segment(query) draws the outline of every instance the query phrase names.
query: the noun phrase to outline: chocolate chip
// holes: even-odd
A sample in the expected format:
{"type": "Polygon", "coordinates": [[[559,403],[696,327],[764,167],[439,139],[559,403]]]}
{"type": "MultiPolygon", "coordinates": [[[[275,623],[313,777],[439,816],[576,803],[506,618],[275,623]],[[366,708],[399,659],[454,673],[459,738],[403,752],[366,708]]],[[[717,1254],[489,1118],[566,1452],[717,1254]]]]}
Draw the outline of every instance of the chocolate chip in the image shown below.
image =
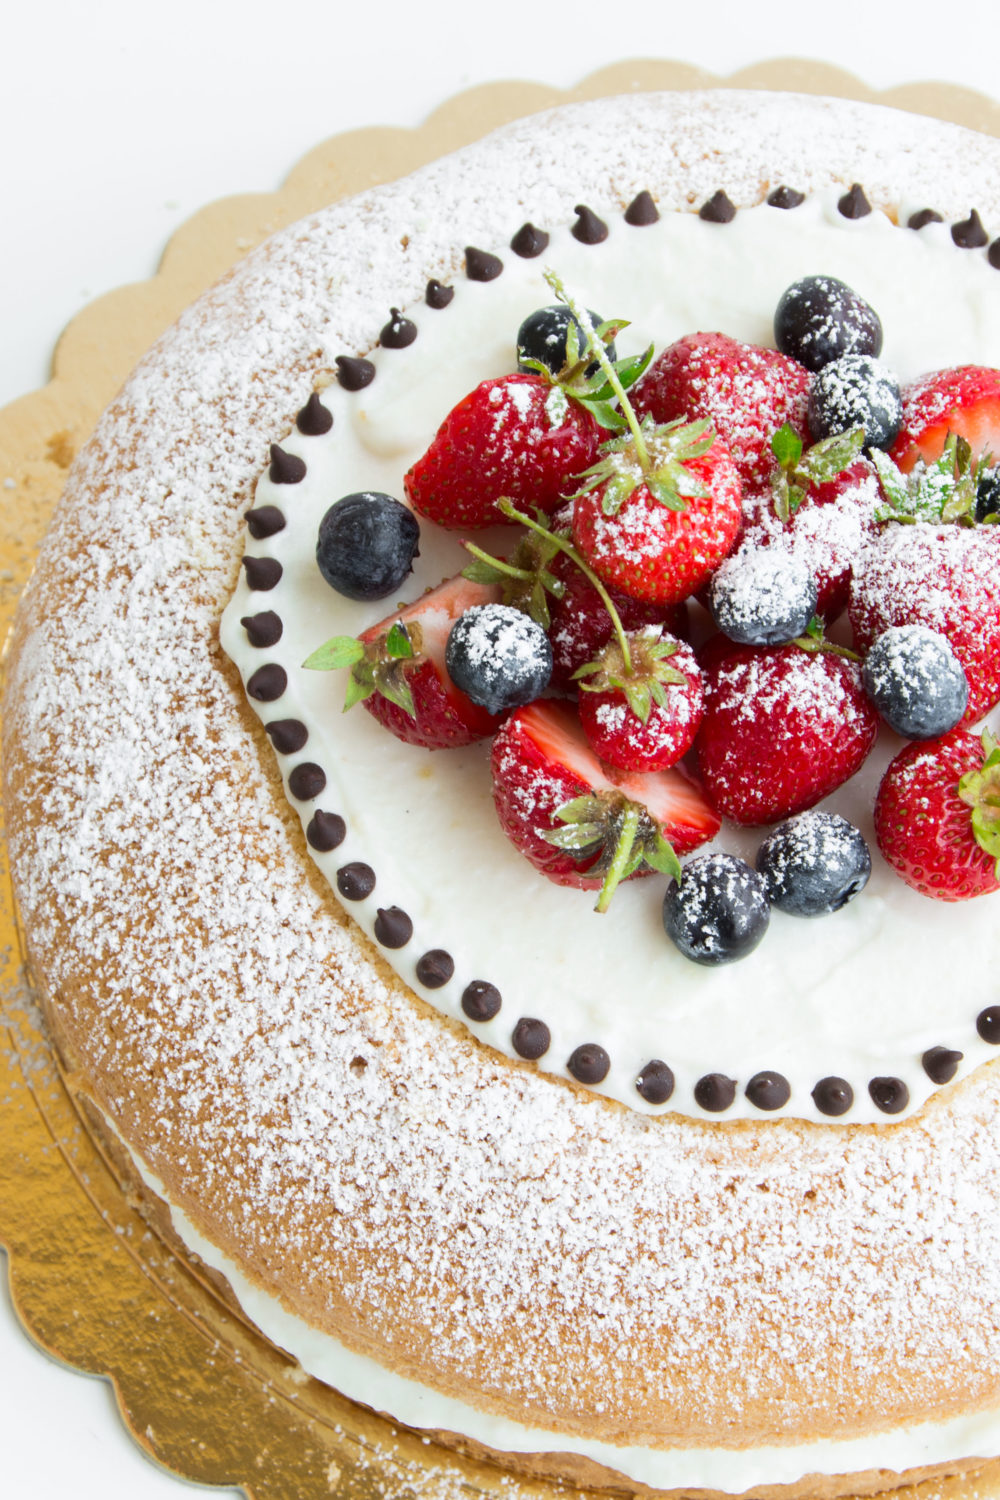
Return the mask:
{"type": "Polygon", "coordinates": [[[416,975],[419,981],[428,988],[437,989],[448,983],[453,976],[455,967],[454,960],[449,952],[442,949],[433,949],[424,953],[418,961],[416,967],[416,975]]]}
{"type": "Polygon", "coordinates": [[[342,388],[352,392],[360,390],[370,385],[375,376],[375,367],[372,362],[364,358],[348,356],[338,356],[335,360],[339,382],[342,388]]]}
{"type": "Polygon", "coordinates": [[[995,1006],[982,1010],[977,1017],[976,1028],[979,1035],[983,1040],[993,1045],[1000,1045],[1000,1007],[995,1006]]]}
{"type": "Polygon", "coordinates": [[[480,282],[487,282],[491,281],[500,275],[503,269],[503,263],[499,257],[471,246],[465,248],[465,264],[466,274],[469,280],[480,282]]]}
{"type": "Polygon", "coordinates": [[[595,1085],[605,1080],[610,1068],[610,1058],[604,1048],[594,1042],[576,1047],[568,1060],[567,1068],[571,1075],[579,1082],[590,1085],[595,1085]]]}
{"type": "Polygon", "coordinates": [[[812,1091],[812,1097],[819,1112],[825,1115],[835,1117],[843,1115],[851,1108],[854,1098],[853,1088],[844,1078],[829,1076],[820,1080],[812,1091]]]}
{"type": "Polygon", "coordinates": [[[887,1114],[894,1115],[905,1109],[909,1101],[909,1090],[904,1081],[896,1077],[886,1076],[871,1079],[868,1086],[870,1096],[878,1109],[887,1114]]]}
{"type": "Polygon", "coordinates": [[[269,479],[276,484],[295,484],[301,482],[306,473],[306,464],[301,458],[285,451],[277,444],[270,444],[271,461],[268,471],[269,479]]]}
{"type": "Polygon", "coordinates": [[[942,1085],[952,1081],[957,1071],[958,1065],[964,1053],[941,1046],[934,1046],[923,1053],[922,1064],[927,1075],[935,1084],[942,1085]]]}
{"type": "Polygon", "coordinates": [[[715,1113],[724,1111],[730,1107],[735,1099],[736,1081],[720,1073],[711,1073],[700,1078],[694,1088],[694,1097],[699,1106],[704,1110],[715,1113]]]}
{"type": "Polygon", "coordinates": [[[958,248],[976,249],[985,247],[989,241],[989,237],[983,226],[978,211],[971,209],[969,219],[952,224],[951,229],[951,237],[958,248]]]}
{"type": "Polygon", "coordinates": [[[586,245],[594,245],[602,242],[608,238],[608,226],[588,206],[581,204],[576,204],[574,211],[578,218],[571,228],[572,235],[580,242],[586,245]]]}
{"type": "Polygon", "coordinates": [[[283,632],[283,624],[281,618],[273,611],[263,611],[250,616],[242,617],[240,622],[245,629],[250,645],[256,648],[264,648],[272,646],[280,640],[283,632]]]}
{"type": "Polygon", "coordinates": [[[361,900],[369,896],[375,887],[376,881],[375,871],[367,864],[362,862],[351,862],[339,868],[336,874],[337,889],[344,898],[352,901],[361,900]]]}
{"type": "Polygon", "coordinates": [[[310,396],[306,404],[299,412],[296,418],[296,427],[302,435],[316,436],[323,435],[333,427],[333,415],[322,401],[318,393],[314,391],[310,396]]]}
{"type": "Polygon", "coordinates": [[[918,231],[930,223],[940,223],[944,221],[942,215],[933,209],[926,208],[911,214],[907,221],[907,227],[913,230],[918,231]]]}
{"type": "Polygon", "coordinates": [[[256,670],[246,682],[246,692],[249,697],[261,702],[272,702],[281,697],[287,688],[287,673],[283,667],[275,663],[269,663],[256,670]]]}
{"type": "Polygon", "coordinates": [[[246,524],[251,536],[256,540],[262,540],[276,534],[285,528],[286,520],[283,512],[273,504],[250,509],[245,516],[246,524]]]}
{"type": "Polygon", "coordinates": [[[381,945],[390,949],[401,949],[411,940],[413,932],[413,922],[404,910],[396,906],[378,909],[374,926],[374,935],[381,945]]]}
{"type": "Polygon", "coordinates": [[[848,193],[844,194],[838,201],[838,209],[843,217],[853,220],[863,218],[870,214],[872,210],[871,206],[860,184],[854,183],[848,193]]]}
{"type": "Polygon", "coordinates": [[[990,244],[987,254],[987,259],[992,268],[1000,269],[1000,237],[990,244]]]}
{"type": "Polygon", "coordinates": [[[536,1060],[545,1054],[551,1043],[551,1034],[547,1025],[539,1019],[523,1017],[516,1024],[511,1038],[514,1049],[521,1057],[530,1060],[536,1060]]]}
{"type": "Polygon", "coordinates": [[[648,190],[641,190],[624,211],[624,220],[633,227],[646,227],[658,221],[660,216],[653,199],[648,190]]]}
{"type": "Polygon", "coordinates": [[[768,205],[784,210],[790,210],[799,206],[804,202],[805,194],[785,185],[780,185],[769,194],[766,201],[768,205]]]}
{"type": "Polygon", "coordinates": [[[699,218],[707,222],[720,223],[729,223],[736,217],[736,208],[724,191],[719,189],[699,208],[699,218]]]}
{"type": "Polygon", "coordinates": [[[510,248],[521,258],[535,258],[544,252],[548,245],[550,237],[547,232],[536,227],[530,221],[523,224],[510,241],[510,248]]]}
{"type": "Polygon", "coordinates": [[[655,1058],[647,1063],[636,1079],[635,1087],[640,1096],[648,1103],[658,1105],[667,1101],[672,1095],[675,1084],[674,1074],[666,1063],[655,1058]]]}
{"type": "Polygon", "coordinates": [[[318,852],[329,852],[341,844],[346,835],[346,823],[340,815],[317,810],[313,815],[307,827],[306,836],[308,844],[318,852]]]}
{"type": "Polygon", "coordinates": [[[425,301],[430,308],[437,310],[442,309],[449,305],[454,296],[454,288],[446,285],[435,279],[428,280],[425,296],[425,301]]]}
{"type": "Polygon", "coordinates": [[[502,999],[499,990],[491,983],[476,980],[469,983],[464,990],[461,1001],[462,1010],[469,1019],[479,1022],[490,1021],[501,1009],[502,999]]]}
{"type": "Polygon", "coordinates": [[[413,343],[417,336],[417,327],[415,323],[403,316],[398,308],[390,308],[390,320],[381,330],[379,340],[383,347],[394,349],[402,349],[413,343]]]}
{"type": "Polygon", "coordinates": [[[765,1111],[772,1111],[783,1107],[789,1100],[791,1091],[788,1080],[779,1073],[765,1071],[757,1074],[750,1080],[745,1090],[746,1096],[755,1107],[765,1111]]]}
{"type": "Polygon", "coordinates": [[[245,556],[242,560],[248,588],[255,591],[268,591],[274,588],[281,579],[283,570],[282,565],[277,559],[245,556]]]}
{"type": "Polygon", "coordinates": [[[310,801],[319,796],[325,788],[327,780],[325,772],[317,763],[305,762],[295,767],[291,772],[288,779],[289,790],[292,796],[301,801],[310,801]]]}
{"type": "Polygon", "coordinates": [[[299,720],[292,718],[272,721],[264,727],[275,750],[279,753],[285,755],[297,753],[303,748],[308,738],[307,726],[299,720]]]}

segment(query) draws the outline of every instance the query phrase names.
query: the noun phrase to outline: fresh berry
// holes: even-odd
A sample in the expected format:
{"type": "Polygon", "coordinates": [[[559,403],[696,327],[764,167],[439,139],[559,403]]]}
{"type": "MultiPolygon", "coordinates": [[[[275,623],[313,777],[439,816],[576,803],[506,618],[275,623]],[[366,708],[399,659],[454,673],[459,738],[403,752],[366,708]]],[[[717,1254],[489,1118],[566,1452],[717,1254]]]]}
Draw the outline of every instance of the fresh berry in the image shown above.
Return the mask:
{"type": "Polygon", "coordinates": [[[879,719],[863,690],[859,665],[830,649],[806,650],[796,644],[767,649],[729,643],[715,637],[701,653],[705,684],[705,711],[696,745],[700,771],[707,796],[722,815],[742,825],[771,823],[811,807],[851,777],[862,765],[875,739],[879,719]]]}
{"type": "Polygon", "coordinates": [[[483,382],[454,408],[442,424],[426,453],[411,467],[404,480],[406,494],[416,511],[443,526],[477,528],[505,521],[496,504],[505,497],[521,508],[552,513],[575,488],[575,478],[596,461],[602,431],[589,411],[537,375],[519,373],[483,382]]]}
{"type": "Polygon", "coordinates": [[[779,301],[774,318],[774,332],[777,348],[814,372],[846,354],[880,355],[883,339],[881,322],[875,310],[846,284],[830,276],[816,275],[795,282],[786,290],[779,301]]]}
{"type": "Polygon", "coordinates": [[[329,508],[320,522],[316,554],[318,567],[326,581],[338,592],[354,600],[368,601],[380,599],[395,591],[412,570],[413,558],[418,555],[419,525],[410,509],[388,495],[374,492],[359,492],[343,497],[329,508]]]}
{"type": "MultiPolygon", "coordinates": [[[[544,365],[554,374],[558,374],[584,351],[586,342],[582,328],[565,304],[556,304],[538,309],[529,315],[520,325],[517,336],[518,367],[530,371],[532,366],[524,361],[536,361],[544,365]],[[568,331],[572,323],[578,337],[576,348],[568,347],[568,331]]],[[[591,322],[596,330],[603,320],[598,314],[588,309],[591,322]]],[[[605,346],[609,359],[617,359],[616,347],[613,342],[605,346]]],[[[592,362],[587,368],[587,374],[596,372],[596,363],[592,362]]]]}
{"type": "Polygon", "coordinates": [[[741,485],[727,447],[703,422],[646,429],[649,465],[642,464],[631,439],[605,446],[608,456],[591,477],[592,486],[579,493],[573,511],[573,540],[600,578],[638,599],[666,606],[681,601],[700,587],[732,548],[741,520],[741,485]]]}
{"type": "Polygon", "coordinates": [[[965,438],[971,446],[974,457],[1000,453],[1000,370],[979,366],[962,366],[929,374],[903,389],[903,425],[892,450],[892,457],[904,472],[909,472],[921,458],[930,465],[941,455],[950,432],[965,438]]]}
{"type": "Polygon", "coordinates": [[[875,806],[875,832],[882,855],[908,885],[925,895],[952,902],[999,890],[998,867],[1000,855],[1000,751],[988,733],[981,738],[958,728],[937,741],[911,743],[890,764],[880,785],[875,806]]]}
{"type": "Polygon", "coordinates": [[[448,673],[455,686],[492,715],[532,702],[548,685],[552,667],[552,652],[546,632],[528,616],[515,608],[497,603],[475,606],[463,613],[452,627],[447,642],[445,661],[448,673]]]}
{"type": "Polygon", "coordinates": [[[813,809],[777,826],[761,844],[756,861],[757,869],[764,879],[770,904],[791,915],[810,917],[838,911],[864,888],[871,874],[871,856],[866,842],[859,829],[839,815],[813,809]]]}
{"type": "Polygon", "coordinates": [[[701,965],[713,966],[742,959],[755,949],[769,926],[770,910],[763,878],[744,861],[726,853],[717,852],[690,862],[684,867],[682,881],[670,883],[663,901],[664,930],[684,956],[701,965]]]}
{"type": "Polygon", "coordinates": [[[631,658],[626,666],[619,641],[615,637],[580,679],[579,719],[589,742],[602,761],[621,770],[641,772],[663,770],[679,761],[692,744],[702,716],[703,695],[701,672],[692,649],[655,626],[626,636],[631,658]]]}
{"type": "Polygon", "coordinates": [[[783,644],[803,634],[817,611],[818,597],[817,584],[805,562],[788,549],[750,546],[744,546],[722,564],[714,576],[709,593],[709,607],[718,628],[731,640],[745,644],[766,645],[783,644]]]}
{"type": "Polygon", "coordinates": [[[890,628],[877,638],[864,661],[863,680],[870,698],[889,727],[905,738],[922,740],[939,738],[961,722],[966,714],[969,691],[966,675],[945,636],[922,625],[904,625],[890,628]]]}
{"type": "MultiPolygon", "coordinates": [[[[551,570],[564,586],[562,596],[549,601],[550,624],[549,637],[553,652],[552,687],[564,691],[576,691],[578,684],[572,679],[578,670],[596,657],[610,639],[613,631],[612,621],[598,592],[583,573],[564,555],[553,561],[551,570]]],[[[636,631],[648,625],[662,625],[674,636],[686,634],[688,612],[683,604],[667,607],[635,600],[619,589],[609,585],[608,591],[626,631],[636,631]]]]}
{"type": "Polygon", "coordinates": [[[850,354],[828,363],[816,374],[809,394],[808,415],[810,433],[816,441],[862,426],[866,448],[890,449],[898,436],[903,418],[903,407],[898,381],[889,368],[868,355],[850,354]]]}
{"type": "Polygon", "coordinates": [[[613,778],[588,745],[574,710],[553,700],[542,700],[514,712],[496,735],[492,754],[493,796],[501,827],[518,849],[542,873],[558,884],[601,891],[604,907],[619,880],[676,866],[676,858],[715,836],[720,822],[695,783],[678,768],[644,775],[621,774],[613,778]]]}
{"type": "Polygon", "coordinates": [[[656,358],[633,394],[633,404],[638,415],[650,414],[655,422],[664,423],[682,417],[688,420],[707,418],[727,445],[744,488],[765,484],[775,464],[770,445],[772,433],[786,423],[803,436],[806,431],[806,402],[811,378],[801,365],[777,351],[743,343],[720,333],[697,333],[680,339],[656,358]]]}

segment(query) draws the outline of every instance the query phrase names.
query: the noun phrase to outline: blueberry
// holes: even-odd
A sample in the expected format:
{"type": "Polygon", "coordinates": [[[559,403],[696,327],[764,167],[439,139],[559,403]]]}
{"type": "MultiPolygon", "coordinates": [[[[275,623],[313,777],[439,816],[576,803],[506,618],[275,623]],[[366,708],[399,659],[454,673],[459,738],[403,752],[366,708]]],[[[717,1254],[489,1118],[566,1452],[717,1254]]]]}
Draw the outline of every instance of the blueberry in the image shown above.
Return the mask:
{"type": "Polygon", "coordinates": [[[545,631],[528,616],[513,607],[497,604],[469,608],[456,622],[449,633],[445,657],[446,668],[454,684],[477,704],[494,714],[531,702],[547,688],[552,670],[552,649],[545,631]]]}
{"type": "Polygon", "coordinates": [[[765,881],[769,901],[781,910],[792,915],[810,917],[837,911],[865,887],[871,872],[871,859],[867,844],[859,829],[838,815],[818,810],[810,810],[777,826],[761,844],[757,857],[757,869],[765,881]]]}
{"type": "MultiPolygon", "coordinates": [[[[567,306],[560,304],[541,308],[530,314],[522,323],[517,333],[518,369],[525,370],[524,358],[538,360],[556,375],[562,370],[567,360],[566,342],[569,324],[573,322],[578,330],[580,352],[585,348],[585,339],[581,328],[567,306]]],[[[595,330],[603,320],[600,315],[589,309],[588,313],[595,330]]],[[[613,342],[606,347],[608,358],[613,361],[618,356],[613,342]]],[[[588,367],[587,374],[595,373],[599,367],[595,361],[588,367]]]]}
{"type": "Polygon", "coordinates": [[[906,738],[920,740],[937,738],[956,726],[964,716],[968,703],[969,684],[966,675],[946,637],[925,626],[913,624],[889,628],[875,640],[863,664],[863,679],[867,693],[889,727],[906,738]]]}
{"type": "Polygon", "coordinates": [[[976,521],[981,522],[991,515],[1000,515],[1000,468],[992,467],[982,471],[978,479],[975,512],[976,521]]]}
{"type": "Polygon", "coordinates": [[[684,868],[681,884],[672,881],[663,900],[663,923],[667,934],[686,957],[701,965],[714,965],[731,962],[746,956],[758,945],[768,927],[770,912],[764,880],[744,861],[724,853],[713,853],[688,863],[684,868]]]}
{"type": "Polygon", "coordinates": [[[888,450],[899,434],[903,418],[903,406],[898,381],[888,368],[868,355],[850,354],[830,362],[815,376],[808,398],[808,421],[811,435],[815,441],[862,426],[865,430],[865,447],[888,450]]]}
{"type": "Polygon", "coordinates": [[[356,600],[378,600],[390,595],[412,570],[413,558],[418,555],[419,527],[413,514],[405,505],[384,493],[359,492],[343,497],[328,509],[319,526],[316,556],[320,571],[328,583],[341,594],[356,600]]]}
{"type": "Polygon", "coordinates": [[[818,597],[817,584],[804,563],[779,546],[771,547],[747,547],[724,562],[714,576],[710,589],[709,606],[718,628],[730,639],[740,643],[758,645],[775,645],[787,642],[803,634],[816,612],[818,597]]]}
{"type": "Polygon", "coordinates": [[[780,351],[795,358],[809,370],[816,371],[845,354],[865,354],[877,356],[882,349],[882,325],[876,312],[847,285],[833,277],[820,275],[805,278],[792,284],[781,297],[774,316],[775,343],[780,351]]]}

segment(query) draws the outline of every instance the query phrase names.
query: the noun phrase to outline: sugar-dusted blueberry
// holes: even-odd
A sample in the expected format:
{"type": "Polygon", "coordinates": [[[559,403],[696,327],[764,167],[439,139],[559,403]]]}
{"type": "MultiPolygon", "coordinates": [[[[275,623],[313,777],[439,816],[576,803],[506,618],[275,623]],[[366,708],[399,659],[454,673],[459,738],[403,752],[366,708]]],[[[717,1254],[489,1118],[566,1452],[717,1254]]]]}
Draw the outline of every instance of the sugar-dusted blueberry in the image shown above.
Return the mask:
{"type": "MultiPolygon", "coordinates": [[[[531,372],[525,360],[535,360],[543,364],[554,374],[558,374],[567,362],[567,336],[570,323],[574,323],[578,331],[579,347],[582,352],[586,342],[580,325],[567,306],[560,304],[543,307],[528,315],[520,326],[517,336],[518,368],[531,372]]],[[[588,308],[589,318],[596,329],[603,320],[602,316],[588,308]]],[[[609,359],[613,360],[617,357],[615,344],[606,346],[609,359]]],[[[589,371],[597,371],[596,362],[589,367],[589,371]]]]}
{"type": "Polygon", "coordinates": [[[774,318],[775,343],[781,352],[796,359],[808,369],[815,371],[846,354],[865,354],[876,356],[881,352],[883,338],[881,322],[875,310],[846,284],[831,276],[817,275],[804,278],[788,287],[779,301],[774,318]]]}
{"type": "Polygon", "coordinates": [[[671,882],[663,900],[663,922],[666,933],[685,956],[702,965],[718,965],[744,958],[759,944],[769,926],[770,910],[763,878],[746,862],[729,854],[718,852],[692,861],[683,867],[682,883],[671,882]]]}
{"type": "Polygon", "coordinates": [[[343,497],[329,508],[320,523],[316,553],[318,566],[324,578],[339,593],[356,600],[377,600],[391,594],[411,572],[414,557],[418,555],[419,526],[411,510],[390,495],[374,492],[359,492],[343,497]]]}
{"type": "Polygon", "coordinates": [[[495,714],[529,703],[539,696],[547,686],[552,672],[552,649],[545,631],[527,615],[512,607],[498,603],[472,607],[461,615],[451,629],[446,647],[445,664],[452,681],[475,703],[495,714]]]}
{"type": "Polygon", "coordinates": [[[719,629],[730,639],[742,644],[775,645],[786,643],[803,634],[817,610],[818,594],[817,584],[805,564],[784,548],[746,546],[723,563],[713,577],[708,605],[719,629]]]}
{"type": "Polygon", "coordinates": [[[982,470],[978,477],[975,510],[975,518],[977,522],[984,522],[988,516],[1000,517],[1000,467],[990,467],[982,470]]]}
{"type": "Polygon", "coordinates": [[[903,406],[898,380],[889,368],[869,355],[849,354],[828,363],[816,374],[808,399],[808,421],[811,435],[816,441],[860,427],[864,427],[866,448],[890,449],[902,426],[903,406]]]}
{"type": "Polygon", "coordinates": [[[969,689],[968,679],[950,643],[944,635],[924,625],[912,624],[890,627],[875,640],[863,664],[863,678],[866,691],[885,722],[900,735],[913,740],[935,739],[951,730],[963,719],[968,705],[969,689]]]}
{"type": "Polygon", "coordinates": [[[773,906],[791,915],[810,917],[837,911],[855,897],[865,886],[871,873],[871,856],[865,840],[859,829],[839,815],[814,809],[778,825],[761,844],[756,860],[757,868],[765,883],[768,898],[773,906]]]}

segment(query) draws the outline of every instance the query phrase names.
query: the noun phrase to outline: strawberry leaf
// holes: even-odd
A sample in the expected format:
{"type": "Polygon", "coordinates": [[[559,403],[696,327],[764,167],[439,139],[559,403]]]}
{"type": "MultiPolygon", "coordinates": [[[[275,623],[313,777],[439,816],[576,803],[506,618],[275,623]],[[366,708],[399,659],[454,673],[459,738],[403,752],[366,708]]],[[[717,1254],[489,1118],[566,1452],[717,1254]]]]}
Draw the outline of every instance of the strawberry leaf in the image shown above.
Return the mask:
{"type": "Polygon", "coordinates": [[[365,700],[376,691],[373,676],[360,676],[352,673],[348,680],[342,712],[347,712],[357,703],[365,700]]]}
{"type": "Polygon", "coordinates": [[[386,638],[385,644],[386,654],[393,659],[412,659],[414,655],[413,647],[408,633],[405,626],[401,621],[397,621],[391,626],[386,638]]]}
{"type": "Polygon", "coordinates": [[[680,884],[682,880],[682,867],[674,849],[657,827],[646,839],[643,848],[645,862],[660,873],[667,875],[680,884]]]}
{"type": "Polygon", "coordinates": [[[798,480],[805,479],[811,486],[817,486],[830,482],[851,465],[863,451],[865,440],[864,426],[834,434],[812,445],[805,454],[800,463],[795,463],[793,477],[798,480]]]}
{"type": "Polygon", "coordinates": [[[784,470],[793,468],[798,462],[803,450],[803,441],[790,424],[786,423],[772,435],[771,442],[772,451],[780,466],[784,470]]]}
{"type": "Polygon", "coordinates": [[[302,664],[303,668],[314,670],[334,670],[354,665],[365,657],[365,648],[362,642],[350,636],[338,636],[330,639],[307,657],[302,664]]]}

